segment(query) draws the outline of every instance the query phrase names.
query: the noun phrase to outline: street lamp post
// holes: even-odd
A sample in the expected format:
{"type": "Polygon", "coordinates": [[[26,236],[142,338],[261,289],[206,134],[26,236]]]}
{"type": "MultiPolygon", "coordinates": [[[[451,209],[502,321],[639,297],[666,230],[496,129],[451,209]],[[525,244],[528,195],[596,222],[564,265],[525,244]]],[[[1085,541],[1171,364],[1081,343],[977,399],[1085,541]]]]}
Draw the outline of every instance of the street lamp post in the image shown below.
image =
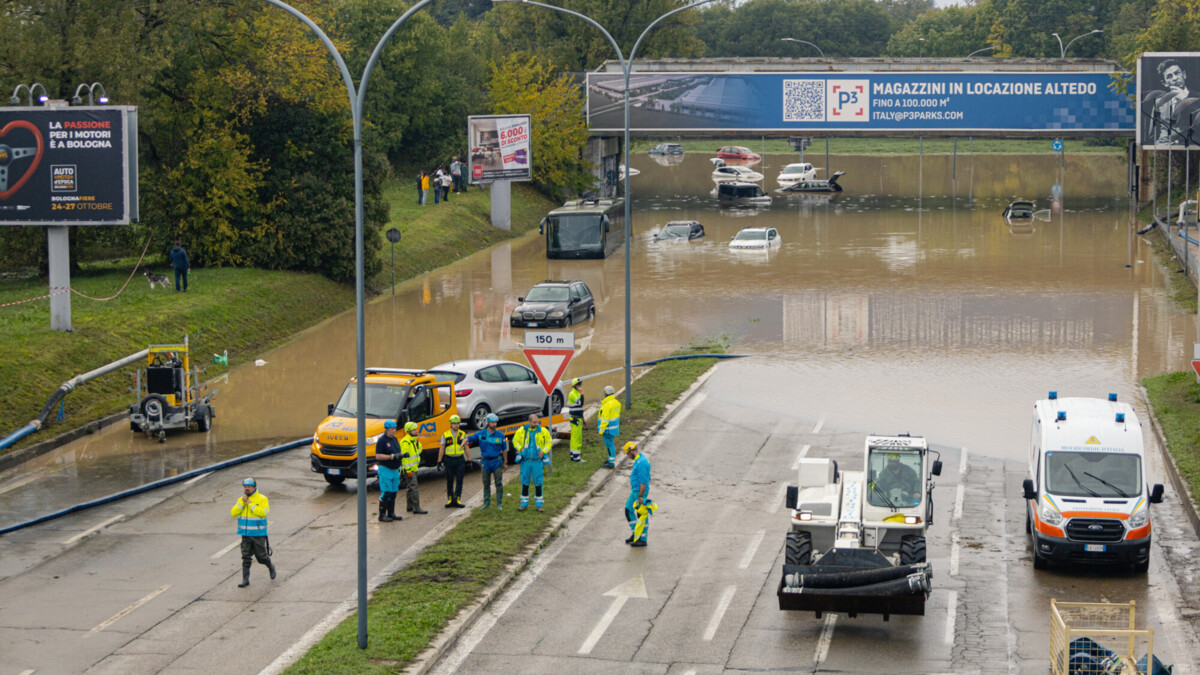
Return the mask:
{"type": "Polygon", "coordinates": [[[35,83],[31,85],[21,84],[16,85],[13,91],[9,101],[11,105],[20,105],[20,93],[23,88],[27,96],[27,105],[31,108],[34,104],[34,94],[36,90],[40,89],[42,93],[37,99],[39,103],[45,103],[50,99],[44,86],[40,83],[35,83]]]}
{"type": "Polygon", "coordinates": [[[919,44],[919,57],[923,59],[923,51],[925,38],[923,37],[918,38],[919,44]]]}
{"type": "Polygon", "coordinates": [[[794,42],[811,46],[812,47],[817,50],[821,58],[825,58],[823,51],[820,47],[813,43],[808,41],[786,37],[780,39],[783,41],[794,42]]]}
{"type": "Polygon", "coordinates": [[[630,51],[628,59],[625,58],[617,42],[605,28],[593,19],[581,13],[561,7],[545,4],[531,0],[492,0],[496,2],[515,2],[526,5],[532,5],[568,14],[582,19],[594,26],[608,39],[616,52],[624,74],[624,152],[625,196],[624,203],[625,237],[624,245],[625,255],[625,362],[624,366],[625,382],[625,407],[631,410],[631,312],[630,257],[631,233],[633,228],[630,193],[631,189],[629,151],[630,153],[630,111],[629,86],[632,64],[637,50],[645,36],[657,25],[667,18],[682,11],[700,6],[714,0],[701,0],[673,10],[659,17],[649,24],[638,37],[630,51]]]}
{"type": "Polygon", "coordinates": [[[1060,58],[1065,58],[1066,53],[1073,42],[1085,37],[1102,33],[1103,29],[1096,29],[1078,36],[1070,40],[1064,45],[1061,37],[1057,32],[1051,34],[1057,39],[1060,46],[1060,58]]]}
{"type": "Polygon", "coordinates": [[[376,45],[365,67],[357,90],[343,57],[323,30],[307,16],[282,0],[264,0],[270,4],[280,8],[297,18],[318,36],[336,62],[347,91],[353,123],[355,190],[355,247],[356,269],[355,287],[356,309],[356,382],[357,410],[356,443],[358,564],[357,569],[357,586],[358,646],[364,650],[367,646],[366,487],[365,433],[365,401],[366,397],[365,376],[364,285],[364,226],[362,142],[363,103],[370,75],[378,60],[384,46],[404,22],[433,0],[419,0],[392,24],[376,45]]]}
{"type": "Polygon", "coordinates": [[[968,54],[966,58],[970,58],[979,53],[987,51],[994,50],[999,48],[999,46],[992,46],[980,49],[968,54]]]}
{"type": "Polygon", "coordinates": [[[86,89],[88,96],[88,106],[94,106],[94,93],[97,88],[102,92],[99,99],[100,104],[105,106],[109,101],[106,91],[101,83],[97,82],[89,84],[83,83],[77,86],[75,93],[72,99],[72,105],[82,105],[82,91],[86,89]]]}

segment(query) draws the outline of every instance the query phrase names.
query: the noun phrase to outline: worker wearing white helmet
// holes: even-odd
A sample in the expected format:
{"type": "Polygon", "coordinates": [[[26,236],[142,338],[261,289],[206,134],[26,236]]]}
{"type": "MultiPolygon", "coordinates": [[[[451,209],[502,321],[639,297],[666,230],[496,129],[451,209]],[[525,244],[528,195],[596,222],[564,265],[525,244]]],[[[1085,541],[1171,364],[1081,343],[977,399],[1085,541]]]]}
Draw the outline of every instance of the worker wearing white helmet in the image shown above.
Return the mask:
{"type": "Polygon", "coordinates": [[[574,378],[571,382],[571,389],[568,395],[567,402],[570,424],[570,457],[572,461],[578,462],[582,461],[581,455],[583,436],[583,430],[585,426],[584,413],[585,400],[582,391],[582,378],[574,378]]]}
{"type": "Polygon", "coordinates": [[[608,453],[608,460],[602,465],[607,468],[615,467],[616,452],[615,445],[615,439],[620,430],[621,404],[617,399],[614,387],[605,385],[604,390],[605,397],[601,404],[598,429],[601,435],[608,453]]]}

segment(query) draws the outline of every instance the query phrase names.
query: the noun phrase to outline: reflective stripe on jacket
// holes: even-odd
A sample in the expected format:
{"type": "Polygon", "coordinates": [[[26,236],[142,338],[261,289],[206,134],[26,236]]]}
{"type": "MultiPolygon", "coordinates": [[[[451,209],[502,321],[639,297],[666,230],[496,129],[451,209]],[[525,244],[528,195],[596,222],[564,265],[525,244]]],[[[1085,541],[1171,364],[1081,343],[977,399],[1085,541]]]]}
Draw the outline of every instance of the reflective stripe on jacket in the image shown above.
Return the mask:
{"type": "Polygon", "coordinates": [[[547,428],[539,426],[537,432],[531,435],[527,433],[528,426],[521,426],[513,436],[513,447],[522,460],[540,460],[539,452],[549,453],[552,445],[552,435],[547,428]]]}
{"type": "Polygon", "coordinates": [[[419,468],[422,450],[419,438],[415,436],[407,435],[400,442],[401,451],[403,455],[402,466],[403,471],[407,473],[415,473],[419,468]]]}
{"type": "Polygon", "coordinates": [[[267,516],[269,512],[269,500],[257,490],[247,498],[245,504],[240,498],[231,509],[231,516],[237,518],[238,528],[238,534],[242,536],[261,537],[267,536],[267,516]]]}
{"type": "Polygon", "coordinates": [[[575,389],[572,389],[568,395],[567,401],[568,411],[571,418],[576,419],[582,419],[584,412],[584,395],[575,389]]]}
{"type": "Polygon", "coordinates": [[[615,394],[607,397],[602,401],[599,416],[599,431],[602,433],[609,432],[614,434],[619,433],[621,410],[621,403],[617,399],[615,394]]]}
{"type": "Polygon", "coordinates": [[[447,431],[443,434],[444,448],[444,456],[460,456],[464,454],[464,450],[463,446],[467,438],[466,433],[460,429],[457,433],[457,439],[453,430],[447,431]]]}

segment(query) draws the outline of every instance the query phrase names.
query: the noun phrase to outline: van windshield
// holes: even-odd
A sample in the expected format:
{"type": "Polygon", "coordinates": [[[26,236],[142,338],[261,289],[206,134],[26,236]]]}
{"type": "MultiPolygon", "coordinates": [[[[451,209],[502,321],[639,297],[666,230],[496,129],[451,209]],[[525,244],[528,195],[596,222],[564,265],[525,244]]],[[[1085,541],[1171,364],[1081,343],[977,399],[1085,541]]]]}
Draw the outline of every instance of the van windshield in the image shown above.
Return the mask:
{"type": "MultiPolygon", "coordinates": [[[[366,397],[367,403],[365,411],[366,417],[380,419],[393,419],[397,416],[408,396],[409,385],[381,384],[366,383],[366,397]]],[[[334,409],[334,415],[350,417],[357,416],[357,384],[352,382],[345,389],[334,409]]]]}
{"type": "Polygon", "coordinates": [[[595,213],[550,216],[548,224],[548,250],[555,251],[599,250],[603,247],[603,228],[600,215],[595,213]]]}
{"type": "Polygon", "coordinates": [[[1127,498],[1139,495],[1143,481],[1141,474],[1141,463],[1139,455],[1097,452],[1047,451],[1045,463],[1047,493],[1057,496],[1115,498],[1127,498]]]}

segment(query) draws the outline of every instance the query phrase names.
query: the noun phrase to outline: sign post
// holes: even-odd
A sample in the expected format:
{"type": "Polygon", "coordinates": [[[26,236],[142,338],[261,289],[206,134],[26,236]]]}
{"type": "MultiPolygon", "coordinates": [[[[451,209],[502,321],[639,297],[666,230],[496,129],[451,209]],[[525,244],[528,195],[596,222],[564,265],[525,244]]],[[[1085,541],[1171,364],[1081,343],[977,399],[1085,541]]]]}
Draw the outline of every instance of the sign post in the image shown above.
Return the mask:
{"type": "Polygon", "coordinates": [[[551,396],[574,354],[574,333],[569,331],[537,331],[527,330],[525,334],[525,343],[524,354],[538,377],[547,396],[547,428],[551,425],[554,413],[551,396]]]}
{"type": "Polygon", "coordinates": [[[1193,344],[1193,359],[1191,362],[1193,368],[1197,374],[1197,382],[1200,383],[1200,342],[1198,342],[1193,344]]]}

